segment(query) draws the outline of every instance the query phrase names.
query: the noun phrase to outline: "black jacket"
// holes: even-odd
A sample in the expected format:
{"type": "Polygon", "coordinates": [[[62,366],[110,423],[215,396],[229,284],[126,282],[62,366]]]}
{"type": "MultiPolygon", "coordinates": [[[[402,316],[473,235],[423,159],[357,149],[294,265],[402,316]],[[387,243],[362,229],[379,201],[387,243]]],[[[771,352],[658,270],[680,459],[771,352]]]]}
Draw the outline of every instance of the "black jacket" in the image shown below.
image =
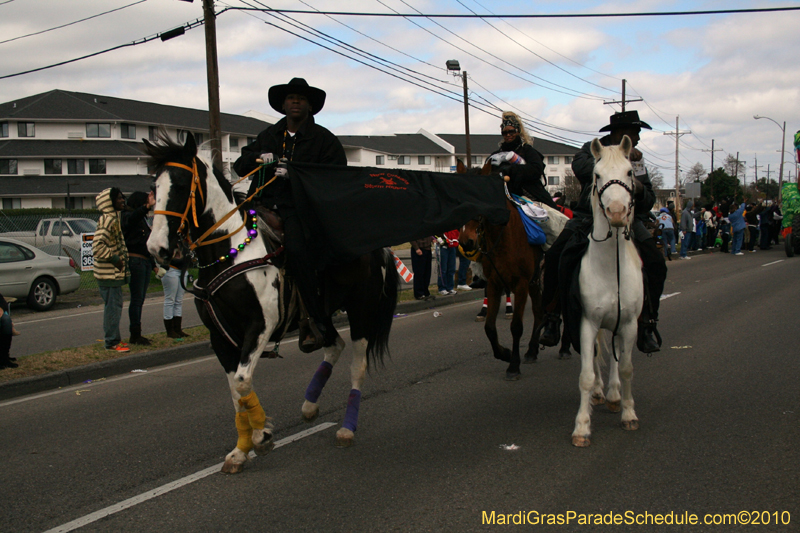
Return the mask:
{"type": "MultiPolygon", "coordinates": [[[[594,173],[594,158],[591,152],[591,142],[587,142],[575,156],[572,165],[573,172],[580,183],[582,187],[580,198],[578,204],[573,212],[582,217],[592,217],[591,200],[591,195],[594,173]]],[[[649,219],[649,213],[655,203],[655,194],[648,174],[646,171],[643,176],[637,176],[633,178],[640,182],[642,186],[641,190],[636,194],[634,211],[635,219],[641,224],[634,224],[633,229],[637,242],[652,237],[643,225],[649,219]]],[[[611,145],[610,135],[600,139],[601,144],[606,147],[611,145]]]]}
{"type": "Polygon", "coordinates": [[[142,205],[134,209],[120,211],[121,225],[126,246],[129,253],[134,253],[142,255],[146,257],[150,257],[150,253],[147,249],[147,241],[150,235],[151,231],[145,220],[150,209],[146,205],[142,205]]]}
{"type": "MultiPolygon", "coordinates": [[[[241,155],[234,164],[234,170],[240,176],[244,176],[259,166],[256,160],[264,153],[272,153],[276,160],[285,157],[294,162],[342,165],[348,165],[343,147],[337,137],[327,129],[315,123],[312,115],[306,121],[293,138],[285,134],[287,121],[285,117],[259,134],[254,142],[242,148],[241,155]]],[[[261,197],[267,206],[285,207],[292,205],[291,194],[287,180],[277,180],[262,191],[261,197]]],[[[261,183],[254,178],[251,184],[251,194],[261,183]]]]}
{"type": "Polygon", "coordinates": [[[557,210],[556,205],[542,183],[545,167],[543,155],[530,145],[522,142],[521,137],[516,140],[511,143],[503,143],[492,155],[502,152],[513,151],[525,160],[525,164],[518,164],[504,163],[497,168],[504,176],[508,175],[510,179],[508,186],[509,192],[521,196],[526,196],[546,204],[557,210]]]}

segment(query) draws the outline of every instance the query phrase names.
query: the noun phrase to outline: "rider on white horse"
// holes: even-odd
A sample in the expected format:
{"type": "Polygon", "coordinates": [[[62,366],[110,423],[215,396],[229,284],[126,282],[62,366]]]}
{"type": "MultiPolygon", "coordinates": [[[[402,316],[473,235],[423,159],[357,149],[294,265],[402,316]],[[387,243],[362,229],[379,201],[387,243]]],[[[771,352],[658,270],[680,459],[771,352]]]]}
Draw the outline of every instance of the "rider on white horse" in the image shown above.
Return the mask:
{"type": "MultiPolygon", "coordinates": [[[[656,327],[660,299],[667,273],[667,268],[663,254],[658,250],[654,239],[644,224],[655,201],[655,194],[640,151],[636,149],[641,128],[652,129],[648,124],[640,120],[637,111],[629,111],[622,113],[616,113],[610,117],[610,124],[599,130],[610,133],[599,140],[603,146],[619,145],[626,134],[631,140],[634,147],[630,155],[630,160],[634,167],[635,205],[635,218],[631,229],[634,241],[643,263],[643,269],[646,274],[644,307],[640,318],[637,345],[641,352],[650,353],[659,351],[661,343],[656,327]]],[[[577,232],[588,236],[592,226],[591,193],[593,181],[594,158],[591,152],[591,142],[587,142],[573,159],[572,168],[582,187],[580,198],[573,217],[567,224],[558,238],[545,255],[545,268],[542,301],[547,312],[540,342],[546,346],[556,346],[560,340],[560,310],[559,285],[563,287],[572,279],[573,271],[564,271],[565,264],[561,259],[562,253],[573,235],[577,232]]]]}
{"type": "MultiPolygon", "coordinates": [[[[311,86],[302,78],[294,78],[287,84],[273,86],[269,90],[269,102],[272,108],[287,116],[259,134],[254,142],[242,148],[241,155],[234,164],[234,169],[239,176],[245,176],[259,166],[258,159],[270,164],[273,160],[286,159],[293,162],[347,165],[347,159],[341,143],[335,135],[325,128],[315,123],[313,116],[321,110],[325,102],[326,92],[311,86]]],[[[274,173],[280,178],[264,189],[259,197],[263,205],[278,212],[283,221],[287,271],[294,279],[306,309],[317,330],[301,339],[300,346],[302,351],[312,351],[322,346],[325,329],[323,322],[325,314],[321,300],[318,273],[324,265],[317,264],[319,256],[305,235],[301,219],[296,209],[286,168],[278,167],[274,173]]],[[[248,195],[252,194],[261,183],[253,178],[248,195]]]]}

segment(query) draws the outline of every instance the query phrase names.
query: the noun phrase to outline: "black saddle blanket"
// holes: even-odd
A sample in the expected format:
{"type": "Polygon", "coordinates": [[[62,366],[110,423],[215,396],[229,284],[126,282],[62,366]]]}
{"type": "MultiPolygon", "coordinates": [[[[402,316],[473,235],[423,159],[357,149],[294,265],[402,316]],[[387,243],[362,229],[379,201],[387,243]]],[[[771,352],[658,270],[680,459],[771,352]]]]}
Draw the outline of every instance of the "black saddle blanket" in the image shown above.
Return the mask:
{"type": "Polygon", "coordinates": [[[320,266],[350,261],[375,249],[407,242],[458,228],[471,219],[484,214],[492,224],[505,224],[509,217],[503,183],[499,176],[480,176],[449,173],[403,170],[369,167],[347,167],[328,165],[289,163],[289,172],[294,204],[303,222],[305,233],[319,254],[320,266]]]}

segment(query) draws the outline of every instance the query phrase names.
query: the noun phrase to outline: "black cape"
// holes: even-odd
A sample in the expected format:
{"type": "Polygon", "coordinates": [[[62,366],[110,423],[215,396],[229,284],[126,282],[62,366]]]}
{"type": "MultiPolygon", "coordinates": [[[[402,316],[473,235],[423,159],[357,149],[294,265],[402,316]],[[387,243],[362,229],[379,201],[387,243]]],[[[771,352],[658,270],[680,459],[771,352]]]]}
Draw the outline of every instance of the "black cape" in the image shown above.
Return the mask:
{"type": "Polygon", "coordinates": [[[302,163],[289,163],[289,172],[294,204],[303,223],[306,236],[316,249],[319,260],[317,268],[348,262],[376,249],[407,242],[458,228],[479,215],[485,215],[491,224],[506,224],[509,218],[503,182],[496,176],[482,176],[435,172],[402,170],[371,167],[348,167],[302,163]]]}

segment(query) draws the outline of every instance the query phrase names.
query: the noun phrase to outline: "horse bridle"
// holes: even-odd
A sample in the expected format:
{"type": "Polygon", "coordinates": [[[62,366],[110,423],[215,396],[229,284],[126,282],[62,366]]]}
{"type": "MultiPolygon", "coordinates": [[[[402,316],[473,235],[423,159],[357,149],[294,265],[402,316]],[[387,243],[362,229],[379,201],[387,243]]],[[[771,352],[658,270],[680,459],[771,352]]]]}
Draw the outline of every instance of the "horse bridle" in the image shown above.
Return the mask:
{"type": "MultiPolygon", "coordinates": [[[[610,180],[598,189],[597,184],[599,177],[596,173],[595,175],[593,188],[598,197],[599,206],[604,217],[607,221],[609,226],[609,230],[605,239],[599,240],[595,239],[593,235],[594,231],[593,227],[590,237],[596,242],[603,242],[612,236],[611,224],[606,213],[606,209],[603,203],[602,198],[603,193],[612,185],[618,185],[624,188],[629,194],[630,200],[628,206],[628,210],[629,216],[633,216],[634,200],[634,192],[633,188],[623,181],[616,179],[610,180]]],[[[630,224],[624,229],[624,235],[626,239],[630,240],[630,232],[629,230],[630,224]]]]}
{"type": "MultiPolygon", "coordinates": [[[[181,221],[177,232],[182,242],[186,244],[189,251],[193,251],[197,247],[209,245],[222,241],[237,233],[246,227],[247,221],[243,222],[241,226],[232,232],[211,240],[205,240],[244,205],[259,193],[265,187],[274,181],[275,177],[256,189],[256,191],[214,224],[196,240],[192,242],[190,238],[187,223],[189,213],[191,210],[194,227],[198,228],[196,192],[199,192],[200,200],[205,204],[197,166],[197,159],[193,158],[191,167],[180,163],[170,162],[165,163],[165,166],[180,168],[191,172],[192,178],[189,199],[183,214],[174,211],[154,210],[154,214],[178,217],[181,221]]],[[[255,170],[239,180],[240,181],[250,176],[255,170]]]]}

